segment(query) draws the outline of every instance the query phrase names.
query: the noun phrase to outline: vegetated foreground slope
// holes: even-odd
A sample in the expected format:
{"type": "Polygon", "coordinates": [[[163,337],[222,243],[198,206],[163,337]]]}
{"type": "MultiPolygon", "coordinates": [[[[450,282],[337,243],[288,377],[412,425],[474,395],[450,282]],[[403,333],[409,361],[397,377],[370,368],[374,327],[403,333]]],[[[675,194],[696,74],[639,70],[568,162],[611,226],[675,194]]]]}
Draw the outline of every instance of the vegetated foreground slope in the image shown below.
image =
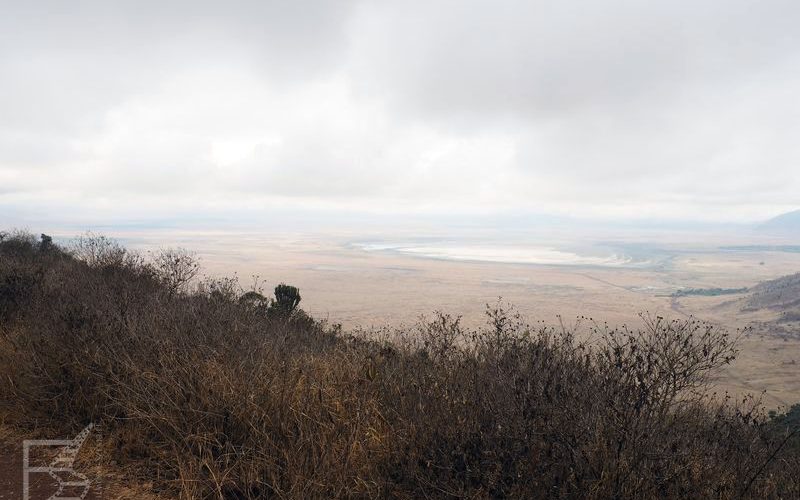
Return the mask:
{"type": "Polygon", "coordinates": [[[234,279],[191,281],[198,269],[187,252],[170,251],[149,262],[102,238],[84,239],[70,251],[18,233],[0,240],[0,418],[19,426],[48,427],[67,435],[92,422],[101,424],[120,464],[130,466],[163,493],[185,498],[344,497],[707,498],[800,498],[800,466],[793,418],[767,419],[753,401],[712,401],[700,392],[707,374],[734,359],[736,346],[726,334],[703,322],[647,318],[644,331],[595,330],[601,341],[592,347],[578,343],[569,331],[524,323],[500,304],[487,310],[487,327],[475,331],[462,328],[457,318],[440,314],[410,330],[344,335],[339,328],[317,322],[298,309],[299,292],[291,287],[277,289],[275,301],[265,298],[259,290],[243,291],[234,279]]]}

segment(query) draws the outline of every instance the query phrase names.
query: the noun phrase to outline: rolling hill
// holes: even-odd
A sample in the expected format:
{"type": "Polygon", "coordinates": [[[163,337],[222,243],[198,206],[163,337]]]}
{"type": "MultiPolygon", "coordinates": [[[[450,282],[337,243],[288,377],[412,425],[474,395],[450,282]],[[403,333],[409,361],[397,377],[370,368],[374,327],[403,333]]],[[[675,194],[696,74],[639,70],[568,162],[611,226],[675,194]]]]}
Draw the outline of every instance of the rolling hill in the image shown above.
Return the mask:
{"type": "Polygon", "coordinates": [[[789,233],[800,235],[800,210],[796,210],[794,211],[785,213],[770,219],[758,226],[759,230],[768,232],[789,233]]]}

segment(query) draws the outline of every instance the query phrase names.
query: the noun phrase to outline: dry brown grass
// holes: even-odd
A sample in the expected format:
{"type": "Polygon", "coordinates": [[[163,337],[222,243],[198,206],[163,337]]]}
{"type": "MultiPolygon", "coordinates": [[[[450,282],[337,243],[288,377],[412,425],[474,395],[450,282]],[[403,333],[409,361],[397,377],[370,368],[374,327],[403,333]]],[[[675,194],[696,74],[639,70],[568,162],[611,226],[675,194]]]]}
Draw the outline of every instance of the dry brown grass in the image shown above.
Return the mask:
{"type": "Polygon", "coordinates": [[[440,313],[413,331],[392,332],[393,342],[376,340],[379,336],[344,334],[301,313],[271,315],[268,308],[240,297],[245,293],[234,280],[208,281],[189,288],[183,270],[152,264],[105,239],[85,239],[71,253],[18,233],[0,241],[0,414],[19,426],[50,426],[71,432],[90,422],[103,424],[115,459],[165,493],[185,498],[442,497],[623,498],[795,498],[800,496],[800,459],[780,447],[781,439],[753,401],[711,401],[701,390],[708,374],[733,360],[736,343],[724,333],[701,322],[650,318],[642,331],[594,331],[601,341],[591,347],[577,343],[569,330],[527,325],[500,305],[489,309],[486,328],[465,330],[456,319],[440,313]]]}

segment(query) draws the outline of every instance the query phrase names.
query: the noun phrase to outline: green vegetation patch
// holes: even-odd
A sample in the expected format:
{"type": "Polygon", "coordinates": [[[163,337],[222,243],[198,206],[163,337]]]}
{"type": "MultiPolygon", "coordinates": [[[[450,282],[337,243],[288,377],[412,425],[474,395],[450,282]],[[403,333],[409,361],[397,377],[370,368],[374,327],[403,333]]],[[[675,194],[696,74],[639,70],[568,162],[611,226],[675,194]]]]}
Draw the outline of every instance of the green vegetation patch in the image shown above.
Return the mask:
{"type": "Polygon", "coordinates": [[[681,289],[675,292],[670,296],[674,297],[697,296],[716,296],[738,294],[745,293],[750,289],[746,288],[691,288],[681,289]]]}

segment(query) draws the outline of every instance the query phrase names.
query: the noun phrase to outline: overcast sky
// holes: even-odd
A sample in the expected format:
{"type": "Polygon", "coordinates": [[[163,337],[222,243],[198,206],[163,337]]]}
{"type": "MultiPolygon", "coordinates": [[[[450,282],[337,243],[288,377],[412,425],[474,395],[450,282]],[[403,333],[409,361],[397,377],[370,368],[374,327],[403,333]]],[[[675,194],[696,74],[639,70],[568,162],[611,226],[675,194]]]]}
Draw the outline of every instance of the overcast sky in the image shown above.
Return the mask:
{"type": "Polygon", "coordinates": [[[537,213],[593,217],[737,220],[755,220],[800,207],[800,4],[795,0],[591,1],[310,1],[30,1],[0,1],[0,209],[13,220],[41,216],[81,219],[154,220],[185,212],[201,217],[231,211],[259,214],[295,209],[329,216],[338,212],[442,214],[537,213]]]}

